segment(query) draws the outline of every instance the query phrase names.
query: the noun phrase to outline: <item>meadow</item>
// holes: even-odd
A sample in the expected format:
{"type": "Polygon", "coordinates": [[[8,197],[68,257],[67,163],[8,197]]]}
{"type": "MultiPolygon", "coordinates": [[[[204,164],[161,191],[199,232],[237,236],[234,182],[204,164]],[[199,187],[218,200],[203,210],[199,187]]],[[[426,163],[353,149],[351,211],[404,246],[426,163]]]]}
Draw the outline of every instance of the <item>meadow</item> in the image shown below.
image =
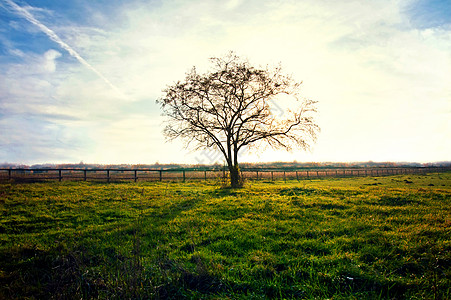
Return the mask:
{"type": "Polygon", "coordinates": [[[0,183],[0,299],[266,299],[451,299],[451,172],[414,175],[275,181],[248,181],[243,189],[222,188],[212,181],[114,183],[84,182],[70,182],[0,183]]]}

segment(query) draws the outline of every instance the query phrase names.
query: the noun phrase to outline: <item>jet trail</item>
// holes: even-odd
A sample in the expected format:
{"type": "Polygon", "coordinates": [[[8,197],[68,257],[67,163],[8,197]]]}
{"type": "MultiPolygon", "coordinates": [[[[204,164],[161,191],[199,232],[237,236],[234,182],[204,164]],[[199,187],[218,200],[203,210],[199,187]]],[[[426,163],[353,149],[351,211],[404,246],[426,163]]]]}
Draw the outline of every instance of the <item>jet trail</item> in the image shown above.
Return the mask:
{"type": "Polygon", "coordinates": [[[121,95],[123,95],[116,86],[111,83],[105,76],[91,65],[72,48],[67,44],[52,30],[43,24],[24,8],[18,5],[14,2],[10,0],[3,0],[6,4],[10,6],[16,13],[38,27],[42,32],[48,36],[51,40],[55,42],[68,52],[72,56],[75,58],[82,64],[92,71],[97,75],[108,85],[114,90],[121,95]]]}

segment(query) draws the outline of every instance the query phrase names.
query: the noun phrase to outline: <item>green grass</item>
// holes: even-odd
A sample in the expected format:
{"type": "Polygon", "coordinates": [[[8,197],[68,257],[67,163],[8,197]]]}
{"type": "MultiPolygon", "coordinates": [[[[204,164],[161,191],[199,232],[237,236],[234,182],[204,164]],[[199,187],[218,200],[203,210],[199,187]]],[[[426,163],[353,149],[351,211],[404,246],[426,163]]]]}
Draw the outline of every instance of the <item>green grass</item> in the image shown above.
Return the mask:
{"type": "Polygon", "coordinates": [[[280,182],[251,181],[239,190],[222,189],[209,182],[163,183],[159,182],[127,183],[63,182],[25,183],[0,183],[0,298],[75,299],[143,299],[154,298],[258,299],[271,298],[296,299],[451,299],[451,173],[436,174],[313,180],[280,182]]]}

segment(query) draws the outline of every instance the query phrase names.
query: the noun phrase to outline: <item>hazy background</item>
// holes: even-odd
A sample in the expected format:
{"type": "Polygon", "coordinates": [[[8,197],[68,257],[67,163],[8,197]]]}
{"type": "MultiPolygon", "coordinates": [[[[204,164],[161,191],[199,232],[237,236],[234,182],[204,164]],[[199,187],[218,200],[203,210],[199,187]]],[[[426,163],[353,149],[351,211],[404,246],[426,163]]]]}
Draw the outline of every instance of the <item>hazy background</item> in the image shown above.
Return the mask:
{"type": "Polygon", "coordinates": [[[318,125],[323,129],[311,152],[295,151],[291,153],[266,151],[259,154],[243,153],[241,161],[410,161],[425,162],[451,160],[451,4],[449,0],[309,1],[200,1],[122,1],[118,0],[30,1],[0,0],[0,162],[33,163],[85,162],[90,163],[189,163],[222,161],[221,157],[207,152],[191,153],[183,148],[181,143],[165,143],[162,134],[162,119],[155,100],[160,97],[165,86],[184,78],[184,74],[193,66],[206,71],[209,57],[225,55],[230,49],[257,65],[282,63],[284,70],[303,83],[305,97],[319,101],[318,125]]]}

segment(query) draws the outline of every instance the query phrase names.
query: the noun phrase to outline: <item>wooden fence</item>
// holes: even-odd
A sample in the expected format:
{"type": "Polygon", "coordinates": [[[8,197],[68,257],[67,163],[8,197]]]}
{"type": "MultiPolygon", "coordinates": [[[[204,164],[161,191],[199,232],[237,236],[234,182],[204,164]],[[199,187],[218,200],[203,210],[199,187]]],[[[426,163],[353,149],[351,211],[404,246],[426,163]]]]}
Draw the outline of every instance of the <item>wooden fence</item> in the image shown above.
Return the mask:
{"type": "MultiPolygon", "coordinates": [[[[221,180],[228,175],[227,169],[107,169],[18,169],[11,169],[0,169],[0,181],[32,181],[55,180],[61,181],[66,180],[77,181],[104,181],[108,182],[117,181],[161,181],[166,180],[175,181],[198,180],[221,180]]],[[[242,169],[242,174],[245,179],[250,180],[264,180],[268,181],[283,180],[302,180],[315,178],[332,177],[380,176],[407,174],[421,174],[451,171],[451,167],[394,167],[380,168],[337,168],[283,169],[242,169]]]]}

